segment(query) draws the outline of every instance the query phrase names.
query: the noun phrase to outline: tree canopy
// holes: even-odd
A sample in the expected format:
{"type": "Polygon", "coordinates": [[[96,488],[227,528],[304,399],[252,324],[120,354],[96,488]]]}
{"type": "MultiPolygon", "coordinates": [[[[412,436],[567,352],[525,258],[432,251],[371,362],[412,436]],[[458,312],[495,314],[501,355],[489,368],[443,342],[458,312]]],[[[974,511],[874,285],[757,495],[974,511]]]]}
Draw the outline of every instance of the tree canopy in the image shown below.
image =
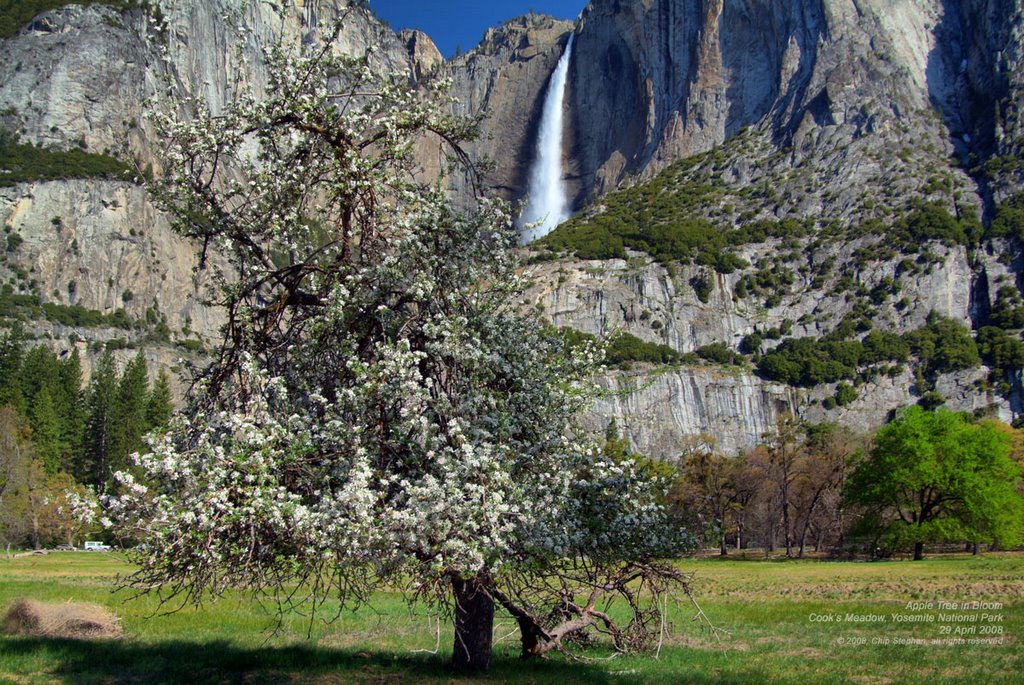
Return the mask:
{"type": "Polygon", "coordinates": [[[847,495],[849,501],[867,506],[867,514],[862,527],[872,530],[894,547],[913,543],[915,560],[922,558],[923,543],[950,540],[987,540],[1010,546],[1021,543],[1024,522],[1024,504],[1017,490],[1020,479],[1020,467],[1009,457],[1010,439],[992,422],[976,422],[970,415],[941,410],[930,412],[918,407],[909,407],[895,420],[878,431],[873,450],[850,476],[847,495]]]}
{"type": "Polygon", "coordinates": [[[176,228],[231,264],[220,284],[228,320],[218,356],[198,381],[187,412],[137,460],[137,472],[119,474],[123,494],[106,505],[121,534],[148,541],[133,583],[194,600],[236,586],[277,596],[282,610],[307,600],[315,607],[331,592],[349,606],[384,584],[429,601],[455,619],[454,665],[462,670],[488,667],[495,604],[516,619],[526,656],[561,647],[563,638],[593,625],[610,634],[617,649],[641,648],[659,623],[658,596],[684,580],[672,567],[654,560],[687,548],[690,536],[665,522],[659,483],[643,477],[634,462],[609,459],[583,440],[574,419],[590,400],[593,348],[570,344],[520,307],[525,281],[517,272],[515,229],[506,205],[483,199],[468,213],[454,211],[441,184],[425,183],[414,152],[437,144],[455,161],[466,161],[457,145],[475,132],[475,121],[453,116],[439,84],[415,92],[406,77],[380,77],[367,58],[335,54],[330,31],[296,49],[283,43],[265,50],[269,83],[260,98],[246,90],[215,114],[197,97],[177,109],[189,115],[153,115],[167,145],[166,178],[155,188],[158,201],[174,217],[176,228]],[[627,628],[600,609],[615,594],[625,595],[633,611],[627,628]],[[654,603],[645,609],[637,587],[654,603]]]}

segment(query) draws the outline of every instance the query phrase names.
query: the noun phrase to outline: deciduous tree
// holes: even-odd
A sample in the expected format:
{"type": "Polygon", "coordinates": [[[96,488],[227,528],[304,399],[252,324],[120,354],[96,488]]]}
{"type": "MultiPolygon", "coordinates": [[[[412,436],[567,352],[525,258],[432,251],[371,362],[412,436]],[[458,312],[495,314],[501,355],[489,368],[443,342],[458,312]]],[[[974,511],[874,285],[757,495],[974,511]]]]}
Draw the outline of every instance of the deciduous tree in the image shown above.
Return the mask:
{"type": "Polygon", "coordinates": [[[848,485],[848,501],[867,507],[866,524],[913,546],[915,560],[921,560],[925,542],[988,539],[1011,545],[1019,544],[1024,526],[1024,504],[1017,490],[1020,479],[1020,467],[1009,458],[1010,439],[990,422],[976,422],[969,415],[942,410],[929,412],[917,407],[909,407],[895,420],[878,431],[873,451],[851,475],[848,485]]]}
{"type": "Polygon", "coordinates": [[[459,671],[488,668],[495,606],[520,626],[524,657],[563,647],[567,637],[589,628],[605,631],[621,651],[644,647],[662,626],[658,597],[685,581],[673,567],[655,561],[687,547],[690,536],[666,524],[659,486],[638,474],[635,462],[609,460],[580,438],[574,418],[590,400],[591,350],[571,347],[520,307],[525,282],[518,274],[512,218],[503,205],[484,199],[466,215],[453,210],[441,186],[421,183],[413,151],[429,140],[457,160],[465,159],[457,144],[475,131],[474,122],[454,117],[439,94],[410,91],[407,77],[380,77],[364,58],[336,55],[331,34],[305,42],[302,55],[283,44],[266,50],[269,83],[262,98],[245,91],[216,113],[198,97],[181,104],[188,117],[155,115],[169,152],[164,167],[172,172],[157,194],[181,233],[230,262],[232,276],[220,282],[228,324],[216,360],[199,380],[187,411],[138,463],[147,485],[121,473],[123,496],[108,502],[108,512],[122,532],[154,543],[138,559],[137,585],[195,599],[233,587],[275,593],[286,609],[301,587],[315,607],[331,589],[348,606],[383,584],[401,587],[447,611],[455,623],[453,663],[459,671]],[[625,626],[603,608],[613,595],[624,595],[631,610],[625,626]]]}

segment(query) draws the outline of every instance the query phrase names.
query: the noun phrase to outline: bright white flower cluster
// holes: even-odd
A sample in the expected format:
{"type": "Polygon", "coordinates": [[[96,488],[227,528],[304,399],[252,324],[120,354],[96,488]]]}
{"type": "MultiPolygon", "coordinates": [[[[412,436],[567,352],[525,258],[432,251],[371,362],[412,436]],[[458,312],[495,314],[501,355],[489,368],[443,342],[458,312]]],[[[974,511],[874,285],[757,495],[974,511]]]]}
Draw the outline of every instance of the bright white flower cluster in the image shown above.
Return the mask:
{"type": "Polygon", "coordinates": [[[156,187],[156,199],[174,216],[178,231],[221,253],[232,267],[220,284],[229,321],[221,354],[202,379],[188,412],[136,459],[134,472],[119,474],[119,493],[106,502],[106,515],[123,534],[145,541],[140,582],[216,590],[235,585],[263,588],[323,577],[364,590],[371,581],[413,577],[421,584],[455,575],[541,573],[548,562],[563,557],[646,557],[678,548],[680,537],[665,529],[656,485],[645,480],[632,464],[601,461],[579,440],[575,419],[592,398],[589,378],[600,356],[595,349],[574,347],[516,307],[526,285],[513,251],[518,239],[507,205],[486,199],[467,215],[452,210],[441,187],[417,183],[414,150],[426,140],[458,142],[474,131],[474,123],[450,116],[447,103],[410,90],[405,80],[378,77],[362,60],[317,51],[309,58],[276,45],[265,54],[271,79],[262,98],[248,93],[214,112],[196,96],[179,109],[190,116],[154,113],[153,120],[167,142],[166,179],[156,187]]]}

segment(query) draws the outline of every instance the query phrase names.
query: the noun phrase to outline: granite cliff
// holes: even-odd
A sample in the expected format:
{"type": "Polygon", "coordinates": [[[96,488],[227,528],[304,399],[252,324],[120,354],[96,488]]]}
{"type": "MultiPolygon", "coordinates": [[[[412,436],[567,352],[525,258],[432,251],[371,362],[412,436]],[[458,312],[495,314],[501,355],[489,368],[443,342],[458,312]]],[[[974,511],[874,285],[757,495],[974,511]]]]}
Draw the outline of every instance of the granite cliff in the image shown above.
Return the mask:
{"type": "MultiPolygon", "coordinates": [[[[1009,0],[592,0],[575,23],[534,15],[513,19],[487,33],[480,45],[446,63],[421,31],[395,33],[364,10],[352,13],[337,49],[368,55],[374,68],[407,73],[413,82],[450,77],[459,112],[481,115],[483,136],[468,152],[494,163],[481,175],[485,187],[514,202],[523,198],[545,86],[572,30],[576,35],[566,106],[565,174],[578,216],[565,232],[615,224],[617,251],[597,261],[570,241],[536,250],[538,281],[529,298],[554,324],[597,334],[624,332],[687,354],[720,342],[734,352],[753,336],[766,338],[738,365],[704,361],[612,371],[604,382],[634,391],[610,394],[590,420],[598,430],[612,417],[641,450],[670,457],[684,435],[708,431],[729,451],[755,444],[783,411],[865,427],[883,422],[892,410],[935,392],[956,408],[990,412],[1010,421],[1023,410],[1019,367],[985,365],[951,371],[923,371],[917,359],[856,377],[856,399],[835,405],[836,381],[796,387],[756,372],[758,359],[789,338],[825,339],[852,322],[857,340],[869,329],[904,335],[924,327],[933,311],[978,333],[996,318],[1022,284],[1021,235],[1002,227],[1024,179],[1022,105],[1022,9],[1009,0]],[[746,232],[710,257],[698,247],[674,255],[622,244],[622,238],[682,229],[698,219],[722,235],[746,232]],[[963,240],[906,227],[921,206],[948,214],[966,236],[963,240]],[[671,200],[662,214],[637,211],[628,194],[671,200]]],[[[185,0],[121,11],[97,3],[47,11],[0,44],[0,126],[36,146],[85,150],[156,165],[158,143],[141,112],[147,99],[172,108],[184,92],[194,89],[215,107],[227,99],[236,83],[262,84],[261,47],[285,36],[300,40],[346,9],[343,2],[232,3],[185,0]]],[[[219,316],[195,271],[194,248],[174,235],[140,186],[120,179],[80,178],[0,185],[0,221],[11,236],[0,272],[14,294],[29,294],[42,302],[126,315],[130,329],[73,326],[37,318],[34,334],[81,345],[124,337],[148,342],[164,361],[216,337],[219,316]]],[[[452,192],[468,202],[468,179],[455,178],[452,192]]],[[[439,161],[423,158],[427,173],[436,173],[439,161]]]]}
{"type": "MultiPolygon", "coordinates": [[[[77,149],[135,160],[140,171],[157,164],[159,143],[143,113],[145,106],[176,107],[186,92],[197,93],[214,108],[231,97],[238,84],[247,83],[259,90],[264,82],[262,48],[284,38],[299,40],[344,12],[346,3],[253,3],[244,9],[229,0],[197,1],[150,3],[149,9],[116,10],[100,3],[87,6],[71,5],[41,14],[14,36],[0,43],[0,126],[27,143],[58,150],[77,149]]],[[[111,339],[145,342],[155,361],[166,363],[216,338],[221,318],[196,270],[195,247],[174,234],[166,217],[155,209],[142,185],[116,179],[78,178],[10,184],[0,187],[0,221],[8,235],[17,235],[17,247],[6,252],[0,272],[15,292],[33,294],[43,302],[110,314],[123,309],[131,324],[123,328],[64,326],[38,319],[32,327],[36,335],[56,338],[54,346],[80,345],[87,370],[100,344],[111,339]]],[[[357,55],[369,51],[370,64],[383,71],[427,74],[437,69],[442,58],[428,38],[418,31],[399,36],[365,10],[352,11],[337,41],[337,50],[357,55]]]]}

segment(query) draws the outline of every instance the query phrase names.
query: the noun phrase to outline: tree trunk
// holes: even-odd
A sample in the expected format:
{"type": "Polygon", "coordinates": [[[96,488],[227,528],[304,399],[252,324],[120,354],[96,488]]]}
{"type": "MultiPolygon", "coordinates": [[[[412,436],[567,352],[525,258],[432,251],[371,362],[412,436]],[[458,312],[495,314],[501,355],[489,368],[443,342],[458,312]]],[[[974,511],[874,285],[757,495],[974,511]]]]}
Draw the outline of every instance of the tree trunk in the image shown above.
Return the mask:
{"type": "Polygon", "coordinates": [[[914,553],[913,560],[917,561],[923,559],[923,542],[916,542],[914,548],[914,553]]]}
{"type": "Polygon", "coordinates": [[[783,517],[784,539],[786,552],[785,554],[787,558],[792,558],[792,548],[793,544],[789,512],[789,505],[788,500],[784,500],[782,511],[783,517]]]}
{"type": "Polygon", "coordinates": [[[39,550],[41,546],[39,527],[39,521],[35,491],[35,484],[34,480],[29,480],[29,489],[27,501],[28,506],[30,527],[29,532],[30,543],[33,550],[39,550]]]}
{"type": "Polygon", "coordinates": [[[979,553],[979,549],[980,545],[979,542],[975,541],[972,546],[972,554],[974,555],[978,555],[979,553]]]}
{"type": "Polygon", "coordinates": [[[494,618],[494,603],[477,579],[464,579],[453,575],[451,580],[455,602],[455,633],[452,666],[456,672],[463,673],[484,672],[490,669],[494,618]]]}

